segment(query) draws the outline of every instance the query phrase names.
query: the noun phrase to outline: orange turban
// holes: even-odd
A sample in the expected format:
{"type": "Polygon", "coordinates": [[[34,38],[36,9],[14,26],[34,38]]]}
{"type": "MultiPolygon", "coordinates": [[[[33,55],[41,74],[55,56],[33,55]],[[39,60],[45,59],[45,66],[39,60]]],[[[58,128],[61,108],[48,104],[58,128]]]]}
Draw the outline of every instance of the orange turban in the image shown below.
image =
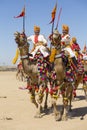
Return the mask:
{"type": "Polygon", "coordinates": [[[69,31],[69,27],[67,25],[63,25],[62,28],[62,30],[68,33],[69,31]]]}
{"type": "Polygon", "coordinates": [[[72,40],[73,43],[76,43],[77,41],[76,37],[73,37],[72,40]]]}
{"type": "Polygon", "coordinates": [[[38,26],[34,26],[34,32],[40,32],[40,27],[38,26]]]}

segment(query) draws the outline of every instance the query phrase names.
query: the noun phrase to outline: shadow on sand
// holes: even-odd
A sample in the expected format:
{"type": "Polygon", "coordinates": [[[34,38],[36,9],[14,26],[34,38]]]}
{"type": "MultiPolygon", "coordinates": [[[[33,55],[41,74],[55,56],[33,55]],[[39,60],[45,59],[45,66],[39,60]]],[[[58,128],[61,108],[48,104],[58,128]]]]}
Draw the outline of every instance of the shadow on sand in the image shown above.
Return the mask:
{"type": "MultiPolygon", "coordinates": [[[[69,118],[68,116],[69,119],[80,118],[80,120],[84,120],[85,118],[86,113],[87,115],[87,107],[82,107],[78,108],[75,108],[71,110],[73,111],[69,112],[69,118]]],[[[51,107],[47,108],[49,109],[43,110],[42,111],[42,117],[46,115],[50,115],[50,114],[54,115],[53,110],[53,108],[51,107]]],[[[61,113],[63,106],[62,105],[58,105],[57,107],[58,111],[60,111],[61,113]]]]}

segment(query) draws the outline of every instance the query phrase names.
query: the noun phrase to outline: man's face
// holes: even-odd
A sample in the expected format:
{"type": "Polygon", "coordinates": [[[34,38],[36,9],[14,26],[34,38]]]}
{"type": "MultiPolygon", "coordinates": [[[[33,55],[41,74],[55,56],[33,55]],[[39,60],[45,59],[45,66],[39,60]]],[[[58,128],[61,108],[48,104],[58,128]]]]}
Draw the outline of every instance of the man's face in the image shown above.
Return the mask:
{"type": "Polygon", "coordinates": [[[69,34],[64,30],[62,30],[62,34],[64,35],[69,34]]]}
{"type": "Polygon", "coordinates": [[[39,35],[39,33],[41,32],[37,31],[33,33],[35,33],[35,35],[39,35]]]}

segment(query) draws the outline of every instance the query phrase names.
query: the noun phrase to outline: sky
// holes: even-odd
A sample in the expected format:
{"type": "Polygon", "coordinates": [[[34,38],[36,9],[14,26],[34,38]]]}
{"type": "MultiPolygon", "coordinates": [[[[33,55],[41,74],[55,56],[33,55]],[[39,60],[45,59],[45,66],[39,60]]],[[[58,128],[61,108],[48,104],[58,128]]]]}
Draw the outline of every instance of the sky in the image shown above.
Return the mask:
{"type": "MultiPolygon", "coordinates": [[[[44,35],[47,39],[50,34],[51,34],[52,30],[52,24],[48,24],[51,20],[51,13],[57,1],[57,10],[55,19],[54,24],[54,30],[55,28],[57,23],[59,11],[61,7],[62,8],[62,12],[61,13],[59,22],[58,27],[59,32],[62,33],[62,26],[63,24],[67,24],[68,25],[70,29],[69,33],[71,37],[76,37],[81,49],[83,49],[84,46],[87,42],[87,0],[0,0],[0,65],[12,65],[12,60],[15,55],[16,49],[17,49],[17,45],[15,42],[14,37],[14,33],[17,31],[22,32],[23,30],[23,18],[14,18],[14,16],[18,16],[21,12],[25,4],[26,13],[25,11],[25,32],[27,36],[29,36],[33,34],[33,29],[34,25],[36,25],[40,26],[41,30],[41,32],[40,33],[44,35]]],[[[30,45],[30,48],[32,48],[32,42],[30,45]]],[[[48,45],[49,47],[50,43],[48,40],[48,45]]]]}

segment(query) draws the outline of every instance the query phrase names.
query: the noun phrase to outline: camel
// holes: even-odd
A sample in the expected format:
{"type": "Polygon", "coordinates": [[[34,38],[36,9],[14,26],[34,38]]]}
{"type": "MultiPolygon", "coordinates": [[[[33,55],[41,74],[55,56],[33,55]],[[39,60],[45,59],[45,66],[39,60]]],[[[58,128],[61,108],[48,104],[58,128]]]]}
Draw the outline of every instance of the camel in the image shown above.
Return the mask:
{"type": "Polygon", "coordinates": [[[27,89],[29,89],[29,92],[31,96],[30,95],[31,101],[35,106],[36,106],[37,110],[35,117],[41,117],[41,113],[43,98],[45,95],[45,99],[44,108],[47,108],[47,100],[48,94],[46,90],[47,88],[47,80],[46,76],[44,80],[43,81],[39,75],[38,77],[38,70],[37,61],[33,61],[32,63],[32,61],[29,57],[29,56],[33,56],[29,53],[29,43],[27,42],[27,38],[25,34],[26,33],[21,33],[17,32],[15,33],[14,34],[15,38],[15,42],[16,42],[18,47],[20,51],[20,57],[21,59],[24,72],[27,76],[27,89]]]}
{"type": "Polygon", "coordinates": [[[56,72],[56,77],[57,78],[53,79],[51,86],[52,89],[51,90],[52,108],[53,106],[55,120],[58,121],[63,120],[67,120],[68,118],[69,107],[69,103],[70,101],[70,106],[71,108],[72,94],[73,89],[72,84],[72,82],[68,81],[66,78],[66,73],[65,75],[66,70],[63,60],[64,53],[62,53],[61,46],[61,34],[58,34],[60,33],[56,30],[53,30],[56,32],[54,33],[53,34],[51,42],[51,46],[53,46],[53,49],[51,49],[50,61],[53,61],[51,62],[55,65],[53,65],[53,70],[55,74],[56,72]],[[58,96],[60,92],[62,93],[63,103],[63,108],[61,113],[57,108],[57,102],[58,96]]]}
{"type": "Polygon", "coordinates": [[[84,60],[83,65],[84,65],[84,69],[83,80],[83,89],[85,94],[85,98],[87,102],[87,61],[84,60]]]}
{"type": "MultiPolygon", "coordinates": [[[[75,90],[77,90],[79,85],[82,84],[82,88],[84,92],[86,101],[87,101],[87,77],[86,79],[87,75],[86,72],[87,74],[87,61],[83,59],[83,57],[81,53],[78,53],[78,58],[77,56],[78,60],[77,58],[78,63],[77,66],[78,66],[78,70],[75,76],[75,83],[74,81],[75,90]]],[[[76,91],[75,93],[75,98],[76,96],[76,91]]],[[[73,99],[74,101],[74,98],[73,99]]]]}

